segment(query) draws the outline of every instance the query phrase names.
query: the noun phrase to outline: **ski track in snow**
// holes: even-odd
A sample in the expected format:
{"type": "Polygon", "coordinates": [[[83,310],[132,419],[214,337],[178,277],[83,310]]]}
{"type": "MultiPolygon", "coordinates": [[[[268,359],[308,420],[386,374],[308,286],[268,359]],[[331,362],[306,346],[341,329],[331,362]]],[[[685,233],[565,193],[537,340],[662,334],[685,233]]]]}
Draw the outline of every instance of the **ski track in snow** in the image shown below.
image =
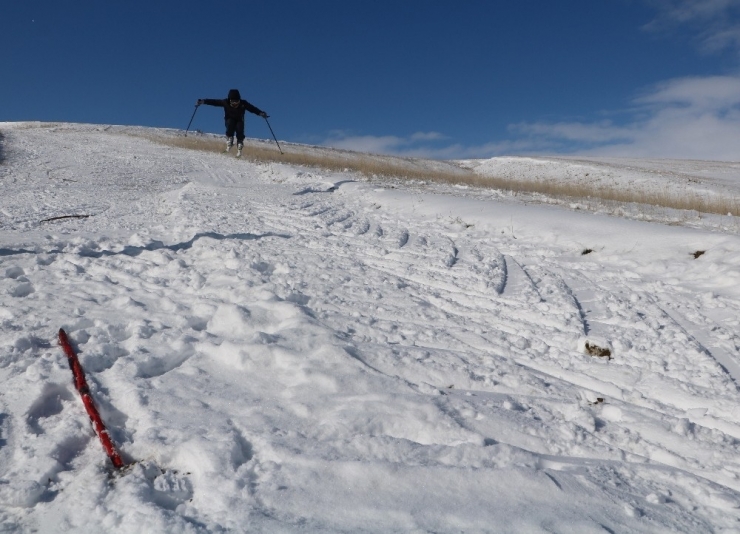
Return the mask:
{"type": "Polygon", "coordinates": [[[358,178],[277,164],[253,164],[224,156],[164,147],[102,127],[62,125],[55,127],[11,127],[6,130],[0,241],[0,522],[6,531],[81,531],[93,524],[107,531],[498,531],[545,530],[645,532],[670,531],[703,532],[737,528],[740,520],[738,297],[703,287],[677,268],[615,253],[584,256],[569,246],[504,234],[383,206],[383,192],[358,178]],[[138,461],[124,476],[110,477],[97,438],[93,436],[54,336],[59,327],[66,328],[79,352],[95,400],[125,458],[138,461]],[[588,356],[578,349],[587,341],[612,348],[611,359],[588,356]],[[90,218],[41,223],[51,217],[84,214],[90,218]]]}

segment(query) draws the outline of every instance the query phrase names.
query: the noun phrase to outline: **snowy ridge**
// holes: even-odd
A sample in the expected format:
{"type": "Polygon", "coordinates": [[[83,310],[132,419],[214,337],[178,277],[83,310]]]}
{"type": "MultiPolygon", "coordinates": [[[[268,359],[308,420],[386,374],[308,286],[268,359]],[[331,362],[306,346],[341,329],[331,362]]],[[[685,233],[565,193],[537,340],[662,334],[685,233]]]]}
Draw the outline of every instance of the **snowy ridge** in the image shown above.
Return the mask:
{"type": "Polygon", "coordinates": [[[5,531],[214,532],[224,531],[435,532],[713,532],[740,527],[740,374],[740,238],[735,234],[632,221],[519,202],[470,188],[372,183],[350,173],[331,173],[279,164],[255,164],[222,155],[171,148],[96,126],[2,124],[4,161],[0,167],[0,431],[0,523],[5,531]],[[114,476],[86,418],[54,335],[63,326],[77,348],[99,410],[126,460],[137,462],[122,476],[114,476]],[[610,358],[584,354],[585,342],[611,348],[610,358]],[[71,214],[88,218],[41,221],[71,214]]]}

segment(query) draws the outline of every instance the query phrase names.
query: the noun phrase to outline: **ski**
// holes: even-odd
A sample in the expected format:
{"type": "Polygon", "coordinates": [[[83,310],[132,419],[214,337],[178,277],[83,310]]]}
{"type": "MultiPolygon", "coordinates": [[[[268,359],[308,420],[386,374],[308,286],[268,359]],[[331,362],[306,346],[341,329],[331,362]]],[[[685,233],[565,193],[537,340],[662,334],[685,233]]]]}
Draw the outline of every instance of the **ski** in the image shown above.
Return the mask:
{"type": "Polygon", "coordinates": [[[95,405],[89,390],[89,387],[86,381],[84,371],[75,352],[74,351],[64,330],[60,329],[58,335],[59,342],[68,359],[68,362],[73,375],[75,387],[80,395],[93,427],[100,440],[104,450],[116,469],[120,469],[126,466],[115,446],[95,405]]]}

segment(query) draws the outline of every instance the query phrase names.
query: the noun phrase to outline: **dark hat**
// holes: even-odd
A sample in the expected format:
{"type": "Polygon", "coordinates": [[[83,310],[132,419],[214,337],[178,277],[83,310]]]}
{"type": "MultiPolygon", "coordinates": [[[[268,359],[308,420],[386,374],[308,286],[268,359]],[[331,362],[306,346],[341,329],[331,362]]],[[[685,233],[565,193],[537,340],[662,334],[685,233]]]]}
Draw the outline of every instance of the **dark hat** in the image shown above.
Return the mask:
{"type": "Polygon", "coordinates": [[[231,89],[228,94],[228,99],[231,100],[241,100],[241,97],[239,92],[238,89],[231,89]]]}

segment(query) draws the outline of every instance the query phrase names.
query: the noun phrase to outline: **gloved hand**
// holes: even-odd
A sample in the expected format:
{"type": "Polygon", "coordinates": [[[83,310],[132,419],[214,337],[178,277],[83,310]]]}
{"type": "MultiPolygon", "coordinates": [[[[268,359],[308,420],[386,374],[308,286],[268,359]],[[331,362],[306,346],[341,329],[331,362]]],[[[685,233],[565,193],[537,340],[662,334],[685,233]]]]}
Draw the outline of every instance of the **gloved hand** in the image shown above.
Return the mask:
{"type": "Polygon", "coordinates": [[[266,112],[262,111],[260,114],[261,117],[266,119],[270,117],[269,116],[266,112]]]}
{"type": "Polygon", "coordinates": [[[196,105],[202,105],[204,102],[204,100],[202,99],[198,99],[196,103],[196,105]]]}

